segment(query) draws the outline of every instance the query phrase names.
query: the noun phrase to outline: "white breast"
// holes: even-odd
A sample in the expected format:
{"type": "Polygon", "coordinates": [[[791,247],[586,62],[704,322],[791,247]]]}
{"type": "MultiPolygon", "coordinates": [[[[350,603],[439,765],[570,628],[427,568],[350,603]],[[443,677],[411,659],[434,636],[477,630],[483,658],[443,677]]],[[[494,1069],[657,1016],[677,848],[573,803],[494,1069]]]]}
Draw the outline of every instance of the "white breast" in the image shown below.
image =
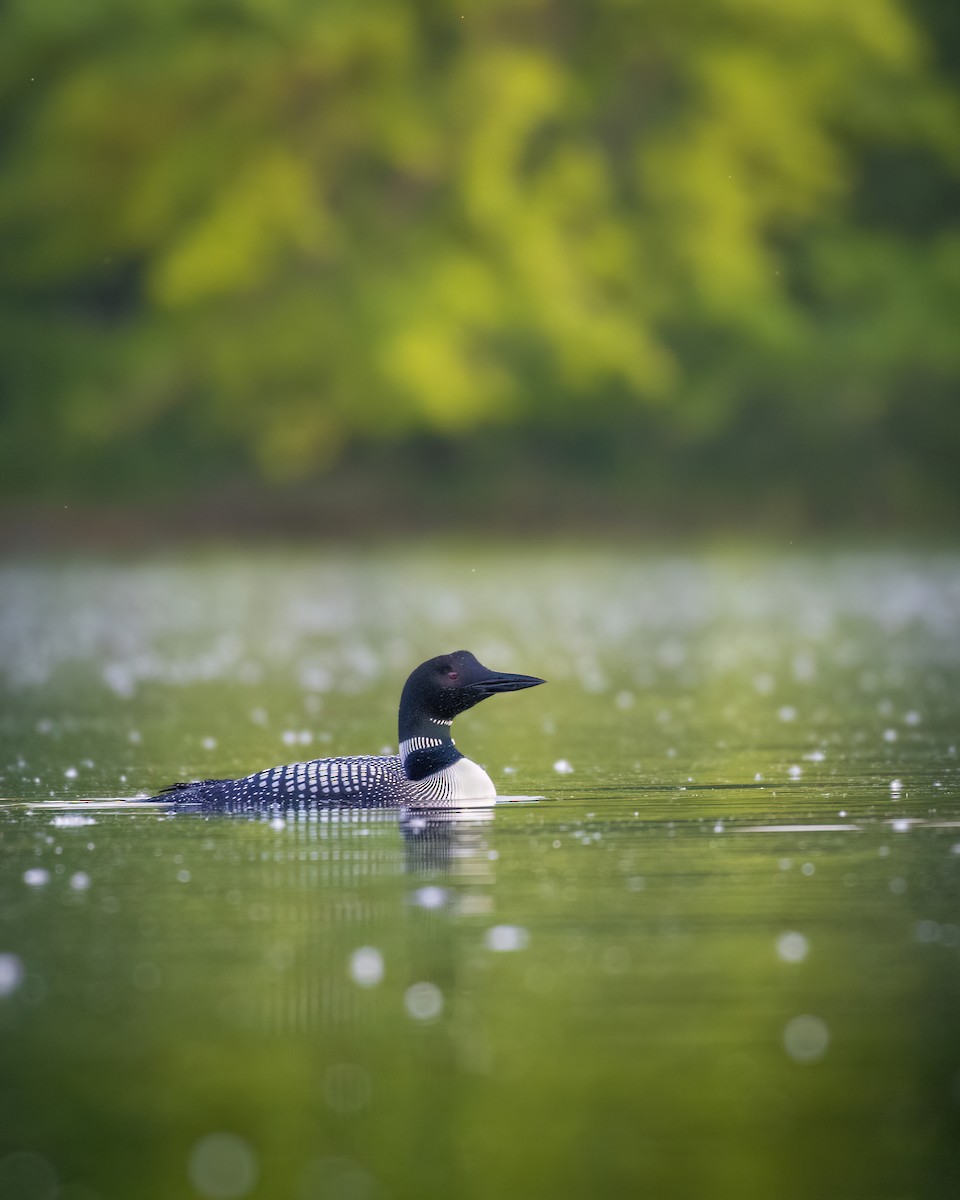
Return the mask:
{"type": "Polygon", "coordinates": [[[491,779],[483,769],[469,759],[461,758],[455,763],[423,781],[423,800],[427,803],[444,803],[461,805],[474,804],[489,804],[496,796],[496,789],[491,779]]]}

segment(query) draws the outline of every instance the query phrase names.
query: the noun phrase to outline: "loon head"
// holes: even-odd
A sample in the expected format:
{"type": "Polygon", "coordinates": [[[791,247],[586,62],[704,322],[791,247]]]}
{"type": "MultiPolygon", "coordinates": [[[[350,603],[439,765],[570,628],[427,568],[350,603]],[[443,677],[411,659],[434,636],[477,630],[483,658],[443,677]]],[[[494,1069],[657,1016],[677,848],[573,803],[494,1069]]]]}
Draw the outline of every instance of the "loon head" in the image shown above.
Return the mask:
{"type": "Polygon", "coordinates": [[[470,651],[461,650],[430,659],[416,668],[407,680],[402,693],[400,705],[400,726],[424,720],[448,725],[453,718],[490,696],[498,693],[515,691],[543,684],[545,680],[532,676],[495,672],[483,666],[470,651]]]}

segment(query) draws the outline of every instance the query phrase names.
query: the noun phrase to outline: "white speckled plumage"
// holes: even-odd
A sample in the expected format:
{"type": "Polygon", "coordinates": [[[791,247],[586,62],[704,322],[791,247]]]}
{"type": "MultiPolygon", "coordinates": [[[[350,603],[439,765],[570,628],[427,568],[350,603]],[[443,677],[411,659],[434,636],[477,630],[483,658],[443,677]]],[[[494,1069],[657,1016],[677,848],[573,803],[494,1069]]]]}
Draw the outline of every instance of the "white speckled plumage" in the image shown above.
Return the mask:
{"type": "Polygon", "coordinates": [[[360,805],[459,806],[488,803],[497,796],[494,784],[482,767],[461,755],[448,731],[454,717],[493,693],[531,687],[543,682],[535,677],[495,673],[484,667],[467,651],[458,651],[423,663],[408,678],[402,695],[399,716],[400,742],[398,755],[324,758],[274,767],[237,779],[206,780],[176,785],[159,797],[184,806],[241,811],[324,805],[360,805]]]}

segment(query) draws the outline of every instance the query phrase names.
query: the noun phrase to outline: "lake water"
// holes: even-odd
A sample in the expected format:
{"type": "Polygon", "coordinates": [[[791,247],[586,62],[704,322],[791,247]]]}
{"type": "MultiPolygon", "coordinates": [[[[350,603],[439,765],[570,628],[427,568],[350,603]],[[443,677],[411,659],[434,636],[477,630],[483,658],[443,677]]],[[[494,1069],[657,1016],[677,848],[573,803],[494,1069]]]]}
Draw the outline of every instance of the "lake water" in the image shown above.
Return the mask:
{"type": "Polygon", "coordinates": [[[0,573],[0,795],[0,1195],[6,1200],[170,1200],[199,1196],[302,1200],[446,1197],[857,1198],[948,1198],[960,1195],[960,561],[952,554],[702,552],[673,556],[579,547],[567,549],[213,553],[129,562],[9,563],[0,573]],[[408,821],[391,810],[302,812],[288,819],[207,818],[115,803],[182,778],[235,775],[293,759],[394,749],[398,689],[421,659],[464,646],[494,668],[546,676],[550,686],[490,700],[456,721],[457,745],[487,768],[503,795],[544,796],[543,801],[408,821]]]}

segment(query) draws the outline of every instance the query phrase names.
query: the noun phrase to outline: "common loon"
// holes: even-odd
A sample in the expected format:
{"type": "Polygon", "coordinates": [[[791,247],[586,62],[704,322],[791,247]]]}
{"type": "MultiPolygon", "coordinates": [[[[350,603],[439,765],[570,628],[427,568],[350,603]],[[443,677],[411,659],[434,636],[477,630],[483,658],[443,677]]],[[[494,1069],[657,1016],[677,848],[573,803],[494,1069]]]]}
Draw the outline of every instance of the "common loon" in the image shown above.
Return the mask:
{"type": "Polygon", "coordinates": [[[424,807],[493,799],[497,795],[493,782],[480,766],[461,755],[449,731],[455,717],[491,695],[528,688],[546,682],[538,677],[494,672],[481,664],[470,651],[462,650],[430,659],[416,668],[404,684],[399,707],[399,755],[326,758],[275,767],[238,779],[212,779],[174,784],[155,798],[203,810],[249,811],[292,806],[353,805],[375,806],[399,804],[424,807]]]}

